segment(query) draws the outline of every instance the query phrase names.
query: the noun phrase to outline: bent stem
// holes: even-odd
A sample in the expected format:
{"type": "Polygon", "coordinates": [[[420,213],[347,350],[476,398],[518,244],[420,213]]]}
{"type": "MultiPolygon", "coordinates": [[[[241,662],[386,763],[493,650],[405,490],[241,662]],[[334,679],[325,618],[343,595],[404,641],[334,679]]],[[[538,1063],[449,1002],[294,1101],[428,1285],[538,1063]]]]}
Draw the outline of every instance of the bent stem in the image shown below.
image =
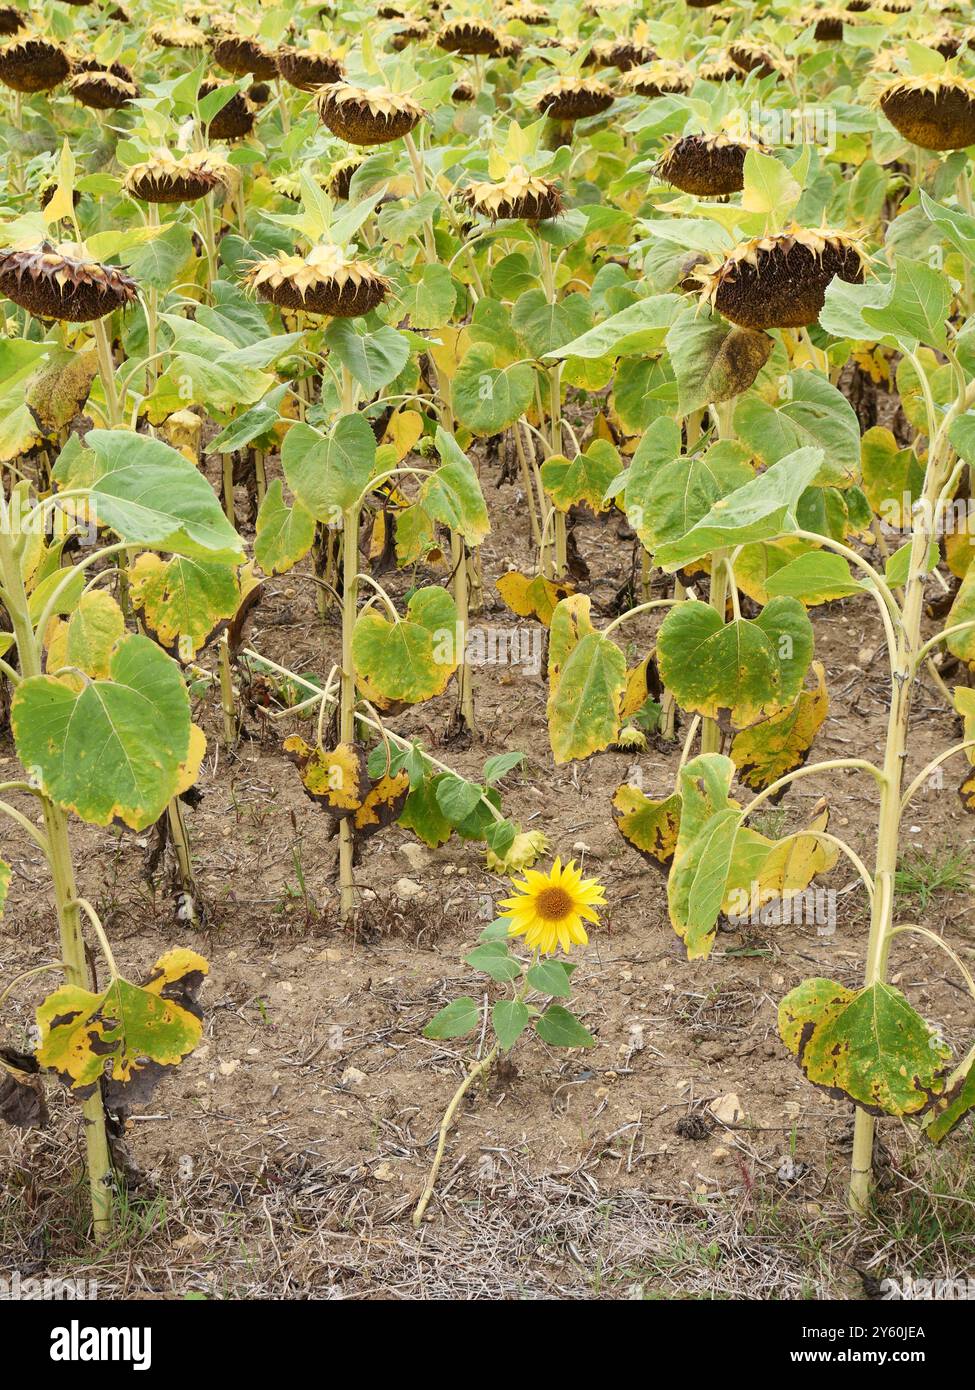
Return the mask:
{"type": "Polygon", "coordinates": [[[420,1226],[427,1208],[433,1196],[437,1179],[444,1155],[447,1137],[457,1110],[463,1098],[474,1082],[488,1074],[496,1059],[500,1050],[500,1045],[496,1044],[482,1060],[472,1065],[467,1075],[455,1093],[445,1112],[440,1126],[437,1147],[425,1187],[415,1209],[412,1220],[415,1228],[420,1226]]]}

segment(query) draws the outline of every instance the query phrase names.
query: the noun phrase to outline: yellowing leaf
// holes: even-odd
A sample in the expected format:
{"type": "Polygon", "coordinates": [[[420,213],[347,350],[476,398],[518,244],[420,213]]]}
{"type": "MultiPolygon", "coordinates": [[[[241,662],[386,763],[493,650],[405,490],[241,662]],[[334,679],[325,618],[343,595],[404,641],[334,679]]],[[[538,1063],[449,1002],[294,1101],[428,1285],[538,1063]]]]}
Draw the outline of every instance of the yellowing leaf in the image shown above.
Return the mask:
{"type": "Polygon", "coordinates": [[[616,815],[616,824],[621,834],[658,870],[666,872],[674,858],[681,819],[681,797],[676,793],[662,800],[651,799],[634,786],[623,784],[617,789],[612,802],[616,815]]]}
{"type": "Polygon", "coordinates": [[[283,747],[298,769],[305,793],[334,817],[345,817],[360,809],[370,790],[366,754],[360,746],[341,743],[331,750],[310,746],[299,736],[292,736],[285,740],[283,747]]]}
{"type": "MultiPolygon", "coordinates": [[[[792,707],[782,713],[738,733],[732,742],[730,754],[738,769],[739,781],[755,790],[763,790],[781,777],[804,764],[815,737],[828,715],[829,702],[823,665],[815,661],[812,666],[817,682],[815,691],[801,691],[792,707]]],[[[773,800],[780,799],[788,788],[783,788],[773,800]]]]}
{"type": "Polygon", "coordinates": [[[129,1092],[142,1100],[162,1068],[179,1063],[198,1043],[203,1028],[194,1002],[203,976],[209,971],[206,960],[185,948],[162,956],[143,987],[117,976],[100,995],[74,985],[64,985],[45,999],[36,1012],[41,1039],[36,1054],[39,1064],[56,1072],[67,1085],[82,1097],[92,1094],[101,1076],[107,1076],[116,1099],[129,1092]]]}

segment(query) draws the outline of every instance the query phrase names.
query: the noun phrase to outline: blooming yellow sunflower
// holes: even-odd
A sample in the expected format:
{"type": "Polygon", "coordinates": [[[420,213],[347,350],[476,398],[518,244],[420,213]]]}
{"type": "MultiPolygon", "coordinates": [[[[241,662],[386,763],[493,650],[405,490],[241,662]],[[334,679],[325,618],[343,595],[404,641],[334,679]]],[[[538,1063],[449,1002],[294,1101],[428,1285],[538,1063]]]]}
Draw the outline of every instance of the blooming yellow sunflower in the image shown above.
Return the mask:
{"type": "Polygon", "coordinates": [[[553,954],[560,945],[567,954],[574,945],[586,945],[589,939],[582,921],[599,922],[595,907],[605,905],[604,889],[595,879],[584,879],[572,860],[563,868],[560,858],[556,858],[548,874],[528,869],[522,882],[513,881],[513,886],[519,895],[502,902],[502,917],[510,919],[509,936],[524,936],[528,947],[543,954],[553,954]]]}

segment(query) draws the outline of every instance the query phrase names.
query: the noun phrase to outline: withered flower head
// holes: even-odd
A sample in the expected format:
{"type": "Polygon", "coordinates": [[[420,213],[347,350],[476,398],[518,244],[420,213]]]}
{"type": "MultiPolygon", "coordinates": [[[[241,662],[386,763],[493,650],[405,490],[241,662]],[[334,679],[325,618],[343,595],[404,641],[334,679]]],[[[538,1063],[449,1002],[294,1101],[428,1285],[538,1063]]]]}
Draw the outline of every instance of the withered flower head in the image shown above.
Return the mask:
{"type": "Polygon", "coordinates": [[[655,167],[655,173],[662,179],[684,192],[699,196],[725,196],[742,190],[744,186],[744,162],[748,147],[761,148],[754,140],[739,141],[722,134],[711,136],[697,134],[678,138],[664,153],[655,167]]]}
{"type": "Polygon", "coordinates": [[[381,88],[364,88],[345,83],[336,83],[322,88],[316,98],[316,108],[323,123],[333,134],[355,145],[366,146],[381,144],[400,138],[413,130],[425,112],[411,97],[381,88]]]}
{"type": "Polygon", "coordinates": [[[148,33],[153,43],[160,47],[180,49],[199,49],[206,46],[205,37],[199,28],[192,23],[177,22],[169,24],[159,24],[152,27],[148,33]]]}
{"type": "Polygon", "coordinates": [[[522,165],[516,165],[503,180],[496,182],[477,182],[467,187],[463,196],[473,210],[492,219],[519,219],[535,222],[555,217],[563,211],[563,204],[560,191],[554,182],[531,174],[522,165]]]}
{"type": "Polygon", "coordinates": [[[233,179],[230,166],[209,151],[199,151],[177,156],[164,149],[145,162],[132,166],[124,177],[125,190],[142,201],[157,204],[172,204],[194,201],[203,197],[215,189],[227,187],[233,179]]]}
{"type": "Polygon", "coordinates": [[[278,75],[277,59],[274,53],[255,39],[234,34],[230,34],[216,39],[213,45],[213,53],[217,64],[236,77],[251,75],[259,80],[270,80],[278,75]]]}
{"type": "Polygon", "coordinates": [[[608,109],[614,101],[614,94],[606,84],[594,78],[580,78],[565,76],[546,87],[536,100],[536,109],[554,120],[569,122],[600,114],[608,109]]]}
{"type": "Polygon", "coordinates": [[[615,67],[623,74],[632,68],[654,61],[657,55],[649,45],[629,40],[614,39],[597,41],[583,60],[584,66],[615,67]]]}
{"type": "Polygon", "coordinates": [[[135,84],[107,70],[82,70],[68,79],[67,92],[83,105],[96,110],[113,110],[123,107],[139,96],[139,89],[135,84]]]}
{"type": "Polygon", "coordinates": [[[106,62],[93,58],[83,58],[71,56],[72,73],[89,72],[107,72],[131,84],[135,84],[135,78],[131,69],[126,65],[118,61],[106,62]]]}
{"type": "Polygon", "coordinates": [[[855,238],[839,232],[793,228],[780,234],[760,237],[742,243],[721,260],[695,274],[704,288],[703,299],[733,324],[752,329],[807,327],[819,317],[829,282],[836,276],[848,283],[863,283],[865,258],[855,238]]]}
{"type": "MultiPolygon", "coordinates": [[[[333,162],[327,172],[318,175],[318,184],[333,199],[348,200],[352,178],[363,162],[361,157],[354,155],[349,157],[333,162]]],[[[296,201],[301,201],[301,185],[298,172],[277,175],[273,180],[273,189],[296,201]]]]}
{"type": "Polygon", "coordinates": [[[71,322],[85,322],[98,319],[133,302],[137,293],[137,283],[121,269],[101,264],[85,256],[83,249],[70,243],[60,245],[44,242],[30,249],[7,249],[0,252],[0,293],[36,317],[71,322]]]}
{"type": "Polygon", "coordinates": [[[885,116],[903,137],[919,147],[936,151],[963,149],[975,142],[975,81],[969,78],[939,74],[924,74],[916,76],[898,78],[879,95],[879,104],[885,116]]]}
{"type": "Polygon", "coordinates": [[[472,103],[476,98],[476,92],[474,86],[469,82],[462,80],[455,84],[451,92],[451,97],[454,102],[460,104],[472,103]]]}
{"type": "Polygon", "coordinates": [[[503,12],[503,19],[518,21],[530,27],[540,26],[552,22],[551,12],[544,6],[535,3],[531,0],[515,0],[515,2],[506,6],[503,12]]]}
{"type": "Polygon", "coordinates": [[[17,34],[26,26],[26,19],[22,11],[14,5],[0,5],[0,35],[5,37],[17,34]]]}
{"type": "Polygon", "coordinates": [[[775,57],[761,44],[743,40],[738,40],[731,44],[729,51],[732,61],[745,72],[755,73],[760,77],[767,77],[782,71],[785,66],[783,60],[775,57]]]}
{"type": "Polygon", "coordinates": [[[284,46],[277,50],[277,63],[280,74],[289,84],[300,90],[311,92],[323,85],[340,82],[343,76],[342,64],[335,58],[326,54],[306,51],[290,46],[284,46]]]}
{"type": "Polygon", "coordinates": [[[693,82],[693,75],[679,64],[663,61],[658,61],[647,65],[632,69],[622,75],[619,85],[621,95],[635,94],[651,98],[655,98],[665,94],[684,93],[690,90],[693,82]]]}
{"type": "Polygon", "coordinates": [[[24,38],[3,46],[0,50],[0,82],[16,91],[29,94],[51,90],[62,82],[70,73],[70,61],[65,51],[57,44],[46,39],[36,38],[24,38]]]}
{"type": "Polygon", "coordinates": [[[696,71],[696,77],[701,80],[716,82],[724,82],[741,80],[745,74],[745,70],[732,60],[728,54],[721,54],[713,59],[700,65],[696,71]]]}
{"type": "Polygon", "coordinates": [[[842,42],[844,24],[851,23],[848,12],[833,8],[826,9],[816,7],[805,12],[802,17],[803,21],[814,26],[813,37],[818,42],[842,42]]]}
{"type": "Polygon", "coordinates": [[[286,309],[345,318],[359,317],[375,308],[385,297],[390,287],[389,282],[364,261],[348,257],[338,246],[320,243],[305,256],[282,252],[257,262],[246,271],[246,283],[262,299],[286,309]]]}
{"type": "Polygon", "coordinates": [[[430,35],[430,25],[425,21],[419,20],[403,23],[390,37],[389,42],[392,49],[397,52],[401,52],[412,43],[425,41],[430,35]]]}
{"type": "Polygon", "coordinates": [[[500,45],[499,35],[490,25],[473,19],[453,19],[443,27],[436,40],[437,46],[445,51],[471,56],[476,55],[493,55],[498,53],[500,45]]]}
{"type": "MultiPolygon", "coordinates": [[[[255,120],[255,108],[244,92],[236,92],[223,106],[207,125],[211,139],[232,141],[245,138],[252,130],[255,120]]],[[[230,84],[210,80],[206,80],[200,84],[199,95],[201,99],[230,84]]]]}

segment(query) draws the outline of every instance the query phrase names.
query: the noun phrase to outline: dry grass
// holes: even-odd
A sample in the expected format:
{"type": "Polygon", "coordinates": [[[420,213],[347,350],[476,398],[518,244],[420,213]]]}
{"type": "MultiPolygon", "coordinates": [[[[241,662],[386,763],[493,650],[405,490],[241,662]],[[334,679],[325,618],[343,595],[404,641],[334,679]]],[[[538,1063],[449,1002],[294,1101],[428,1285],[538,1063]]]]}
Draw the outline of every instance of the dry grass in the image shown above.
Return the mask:
{"type": "Polygon", "coordinates": [[[295,1152],[253,1168],[195,1164],[191,1172],[170,1171],[142,1181],[121,1200],[118,1230],[110,1245],[95,1253],[86,1236],[86,1201],[72,1111],[60,1105],[51,1132],[32,1135],[0,1168],[0,1271],[95,1281],[98,1297],[176,1298],[535,1299],[795,1299],[876,1297],[882,1277],[965,1277],[975,1230],[975,1147],[971,1135],[942,1152],[908,1146],[881,1166],[882,1188],[875,1218],[856,1224],[839,1207],[822,1204],[800,1182],[784,1188],[771,1173],[753,1177],[742,1164],[743,1183],[732,1193],[678,1196],[637,1189],[607,1192],[596,1182],[596,1149],[571,1170],[532,1174],[517,1150],[482,1150],[471,1164],[461,1154],[445,1170],[432,1220],[415,1233],[409,1220],[415,1193],[382,1190],[364,1181],[363,1166],[336,1167],[295,1152]]]}

